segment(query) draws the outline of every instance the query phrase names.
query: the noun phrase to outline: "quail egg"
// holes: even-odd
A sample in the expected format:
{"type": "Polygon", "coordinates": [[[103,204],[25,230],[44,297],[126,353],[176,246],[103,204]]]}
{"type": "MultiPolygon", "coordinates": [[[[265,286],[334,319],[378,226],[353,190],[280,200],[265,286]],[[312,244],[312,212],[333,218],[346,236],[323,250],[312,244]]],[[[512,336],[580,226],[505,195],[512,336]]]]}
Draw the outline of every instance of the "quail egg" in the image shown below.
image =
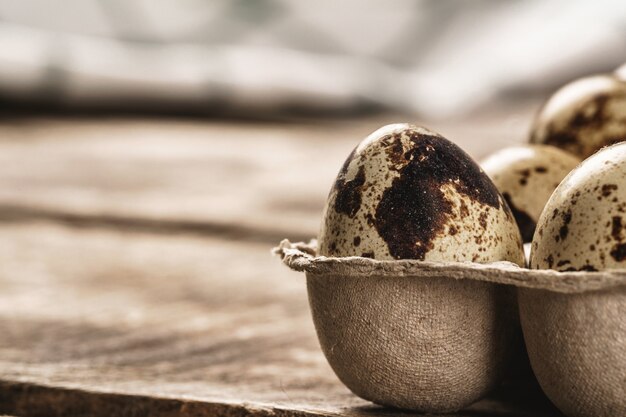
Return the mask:
{"type": "Polygon", "coordinates": [[[505,201],[489,178],[473,160],[459,147],[440,135],[422,127],[408,124],[392,124],[377,130],[360,143],[348,157],[338,175],[329,195],[319,236],[319,255],[340,257],[359,256],[382,260],[413,259],[432,261],[470,261],[482,263],[506,260],[524,266],[524,259],[521,237],[513,216],[505,201]]]}
{"type": "Polygon", "coordinates": [[[603,149],[581,163],[575,170],[570,173],[556,189],[548,202],[539,220],[531,248],[530,267],[536,269],[553,269],[561,271],[593,271],[618,268],[626,268],[626,143],[621,143],[603,149]]]}
{"type": "Polygon", "coordinates": [[[536,224],[546,203],[554,190],[568,173],[577,166],[580,160],[576,157],[555,147],[544,145],[520,145],[501,150],[487,157],[481,164],[482,168],[490,177],[508,204],[517,222],[524,242],[531,242],[536,224]]]}
{"type": "Polygon", "coordinates": [[[601,148],[626,139],[626,82],[610,75],[598,75],[577,80],[561,88],[546,102],[536,118],[531,133],[531,143],[554,145],[583,158],[588,157],[601,148]]]}

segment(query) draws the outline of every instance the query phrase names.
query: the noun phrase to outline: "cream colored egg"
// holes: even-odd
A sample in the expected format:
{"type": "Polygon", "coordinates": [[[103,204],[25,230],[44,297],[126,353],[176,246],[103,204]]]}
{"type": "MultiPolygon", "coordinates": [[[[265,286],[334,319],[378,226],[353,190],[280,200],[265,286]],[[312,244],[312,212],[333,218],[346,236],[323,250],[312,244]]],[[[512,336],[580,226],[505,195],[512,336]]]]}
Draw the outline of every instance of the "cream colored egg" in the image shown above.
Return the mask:
{"type": "Polygon", "coordinates": [[[524,242],[532,241],[533,234],[538,220],[547,202],[554,190],[570,171],[576,167],[580,161],[577,157],[552,146],[540,145],[520,145],[501,150],[487,157],[481,164],[482,168],[489,176],[507,202],[520,229],[524,242]]]}
{"type": "Polygon", "coordinates": [[[611,75],[598,75],[577,80],[561,88],[546,102],[536,118],[531,133],[531,143],[554,145],[583,158],[590,156],[602,147],[626,140],[626,82],[611,75]]]}
{"type": "Polygon", "coordinates": [[[531,267],[537,269],[553,269],[562,271],[581,270],[593,271],[614,268],[626,268],[626,143],[607,147],[586,160],[576,169],[569,174],[557,188],[548,202],[540,218],[532,245],[530,261],[531,267]]]}
{"type": "Polygon", "coordinates": [[[358,145],[346,161],[338,176],[329,196],[319,237],[319,254],[329,256],[363,256],[382,260],[413,259],[432,261],[472,261],[482,263],[505,260],[523,265],[524,261],[520,235],[514,219],[505,201],[489,178],[471,158],[457,146],[440,135],[421,127],[407,124],[395,124],[386,126],[374,132],[358,145]]]}

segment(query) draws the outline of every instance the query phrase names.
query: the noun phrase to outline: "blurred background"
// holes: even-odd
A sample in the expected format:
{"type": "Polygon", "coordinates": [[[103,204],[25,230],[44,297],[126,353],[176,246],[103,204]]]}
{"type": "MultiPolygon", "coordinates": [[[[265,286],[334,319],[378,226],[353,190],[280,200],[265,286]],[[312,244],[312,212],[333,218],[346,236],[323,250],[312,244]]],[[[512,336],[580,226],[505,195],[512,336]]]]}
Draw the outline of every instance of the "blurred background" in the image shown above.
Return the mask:
{"type": "Polygon", "coordinates": [[[602,0],[591,2],[559,0],[474,1],[402,0],[389,4],[377,1],[320,1],[313,4],[289,0],[221,1],[70,0],[62,2],[39,0],[17,1],[0,1],[0,93],[7,105],[37,105],[72,109],[157,110],[168,113],[227,114],[241,116],[256,114],[284,115],[291,111],[333,115],[376,110],[399,111],[432,117],[449,117],[467,112],[491,101],[543,94],[571,79],[591,73],[611,70],[623,62],[626,49],[626,8],[619,0],[602,0]]]}
{"type": "MultiPolygon", "coordinates": [[[[338,382],[319,351],[310,317],[303,280],[269,255],[280,239],[305,240],[316,236],[327,193],[346,156],[361,139],[384,124],[407,121],[425,125],[455,142],[477,159],[506,146],[528,140],[528,129],[542,102],[559,86],[584,75],[612,71],[626,60],[626,6],[622,0],[553,1],[347,0],[342,1],[240,0],[0,0],[0,412],[27,416],[2,405],[19,396],[31,406],[37,392],[23,393],[2,380],[80,390],[77,399],[105,392],[208,399],[231,404],[243,402],[329,404],[364,406],[338,382]]],[[[52,415],[44,405],[39,415],[52,415]]]]}

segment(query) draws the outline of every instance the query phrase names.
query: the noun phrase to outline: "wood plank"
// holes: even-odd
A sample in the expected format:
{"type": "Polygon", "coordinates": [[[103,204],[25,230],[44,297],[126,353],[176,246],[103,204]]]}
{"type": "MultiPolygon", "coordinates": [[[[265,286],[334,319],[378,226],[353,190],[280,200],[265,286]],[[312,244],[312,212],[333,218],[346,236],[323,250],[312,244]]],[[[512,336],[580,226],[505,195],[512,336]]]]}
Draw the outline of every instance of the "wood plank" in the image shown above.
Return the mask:
{"type": "MultiPolygon", "coordinates": [[[[344,159],[353,147],[369,133],[384,124],[409,118],[394,116],[381,116],[362,120],[266,124],[164,119],[5,119],[0,122],[0,220],[50,219],[70,223],[110,223],[110,227],[194,231],[200,233],[229,235],[271,242],[282,236],[297,240],[317,234],[320,215],[329,188],[344,159]]],[[[476,158],[493,150],[524,139],[533,106],[457,121],[417,122],[430,126],[458,143],[476,158]]]]}
{"type": "MultiPolygon", "coordinates": [[[[271,257],[268,245],[219,239],[88,228],[70,228],[45,222],[3,225],[0,240],[0,412],[28,416],[130,416],[141,415],[168,416],[311,416],[315,415],[340,416],[407,415],[379,407],[353,396],[335,377],[319,349],[308,310],[303,277],[284,268],[277,259],[271,257]]],[[[555,412],[534,394],[518,389],[483,401],[456,416],[553,416],[555,412]]]]}

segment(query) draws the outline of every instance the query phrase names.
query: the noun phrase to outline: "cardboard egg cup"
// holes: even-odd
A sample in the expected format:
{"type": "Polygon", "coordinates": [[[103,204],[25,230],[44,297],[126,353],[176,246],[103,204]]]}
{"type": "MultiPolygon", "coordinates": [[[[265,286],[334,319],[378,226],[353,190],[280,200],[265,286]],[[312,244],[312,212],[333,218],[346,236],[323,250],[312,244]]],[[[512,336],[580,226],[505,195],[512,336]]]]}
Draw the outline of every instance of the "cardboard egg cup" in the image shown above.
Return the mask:
{"type": "Polygon", "coordinates": [[[520,320],[532,368],[543,390],[555,405],[568,416],[626,416],[626,269],[597,272],[559,272],[552,270],[530,270],[508,262],[486,264],[408,260],[383,261],[360,257],[337,258],[316,256],[316,242],[294,243],[284,239],[274,251],[290,269],[306,273],[310,306],[320,344],[329,363],[341,381],[358,396],[382,405],[425,412],[445,412],[459,410],[481,398],[497,385],[511,363],[515,345],[521,343],[516,335],[520,320]]]}

